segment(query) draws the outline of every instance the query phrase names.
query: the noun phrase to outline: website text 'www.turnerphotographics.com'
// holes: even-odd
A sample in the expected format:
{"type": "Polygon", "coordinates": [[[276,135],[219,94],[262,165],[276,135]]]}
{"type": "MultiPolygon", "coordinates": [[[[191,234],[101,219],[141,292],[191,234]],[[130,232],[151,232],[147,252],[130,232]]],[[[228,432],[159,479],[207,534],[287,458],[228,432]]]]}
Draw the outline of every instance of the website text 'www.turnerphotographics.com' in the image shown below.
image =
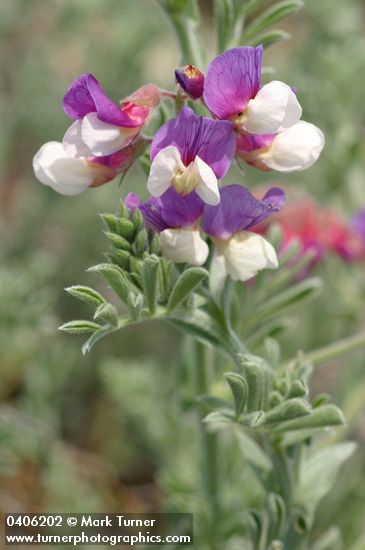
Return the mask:
{"type": "Polygon", "coordinates": [[[159,545],[180,546],[193,544],[193,515],[188,513],[144,514],[124,514],[5,514],[5,545],[67,545],[76,547],[83,545],[101,545],[118,546],[123,545],[131,547],[141,545],[159,545]]]}

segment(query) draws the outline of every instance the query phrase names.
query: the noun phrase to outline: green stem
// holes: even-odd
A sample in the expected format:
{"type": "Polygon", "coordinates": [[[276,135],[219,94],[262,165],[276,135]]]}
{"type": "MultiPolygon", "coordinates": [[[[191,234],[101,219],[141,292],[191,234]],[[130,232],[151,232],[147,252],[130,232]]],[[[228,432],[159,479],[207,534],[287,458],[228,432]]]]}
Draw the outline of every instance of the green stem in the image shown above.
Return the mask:
{"type": "Polygon", "coordinates": [[[351,352],[361,349],[365,346],[365,330],[359,333],[343,339],[331,344],[305,354],[304,358],[316,366],[351,352]]]}
{"type": "MultiPolygon", "coordinates": [[[[205,414],[199,413],[199,421],[201,433],[202,449],[202,478],[205,494],[211,511],[212,539],[214,541],[213,528],[218,518],[219,502],[218,448],[218,443],[217,434],[208,432],[206,425],[201,422],[205,414]]],[[[194,341],[194,356],[196,383],[196,389],[197,395],[205,394],[209,393],[209,380],[208,372],[209,360],[208,349],[201,343],[194,341]]]]}

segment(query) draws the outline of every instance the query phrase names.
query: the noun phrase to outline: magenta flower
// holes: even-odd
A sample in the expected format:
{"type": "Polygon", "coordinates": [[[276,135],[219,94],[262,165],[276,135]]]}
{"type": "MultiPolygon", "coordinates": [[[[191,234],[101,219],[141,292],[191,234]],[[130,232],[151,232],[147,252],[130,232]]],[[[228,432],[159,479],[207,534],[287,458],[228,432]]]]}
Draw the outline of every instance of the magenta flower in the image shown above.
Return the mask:
{"type": "Polygon", "coordinates": [[[279,266],[274,247],[260,235],[248,230],[253,226],[282,209],[285,203],[285,192],[278,188],[271,188],[261,200],[256,199],[247,189],[237,184],[233,184],[222,188],[220,205],[214,207],[205,205],[203,215],[202,229],[212,237],[216,248],[212,263],[225,275],[229,274],[233,280],[247,281],[261,270],[266,268],[273,269],[279,266]]]}
{"type": "Polygon", "coordinates": [[[68,154],[75,157],[106,156],[118,151],[127,145],[137,136],[145,122],[151,110],[159,102],[159,89],[151,84],[144,86],[129,98],[123,101],[120,107],[114,104],[106,95],[99,83],[93,75],[87,73],[82,75],[72,83],[65,96],[63,102],[64,111],[75,121],[66,133],[63,140],[63,146],[68,154]]]}
{"type": "Polygon", "coordinates": [[[203,94],[204,80],[204,76],[202,72],[196,67],[192,65],[188,65],[186,66],[175,70],[175,76],[176,80],[181,87],[191,98],[195,100],[201,98],[203,94]]]}
{"type": "Polygon", "coordinates": [[[221,54],[210,63],[205,77],[204,88],[204,100],[211,112],[220,119],[227,119],[233,121],[238,129],[254,134],[268,134],[275,133],[282,129],[291,127],[301,119],[302,110],[292,89],[282,82],[273,81],[261,87],[260,81],[263,47],[257,47],[240,47],[229,50],[221,54]]]}
{"type": "Polygon", "coordinates": [[[201,238],[198,222],[203,212],[204,204],[194,191],[185,197],[181,195],[171,186],[162,196],[150,198],[143,204],[137,195],[129,193],[124,202],[129,209],[139,208],[143,215],[147,227],[158,233],[162,252],[165,257],[177,263],[189,263],[193,265],[201,265],[205,263],[209,253],[208,244],[201,238]]]}
{"type": "Polygon", "coordinates": [[[183,107],[177,117],[169,121],[160,128],[156,134],[151,146],[151,157],[152,161],[151,170],[147,184],[147,188],[152,195],[156,197],[161,196],[171,185],[182,195],[187,195],[194,190],[204,202],[214,205],[219,203],[219,192],[217,180],[223,177],[228,170],[235,153],[236,142],[232,126],[229,122],[213,120],[205,117],[198,117],[189,107],[183,107]]]}

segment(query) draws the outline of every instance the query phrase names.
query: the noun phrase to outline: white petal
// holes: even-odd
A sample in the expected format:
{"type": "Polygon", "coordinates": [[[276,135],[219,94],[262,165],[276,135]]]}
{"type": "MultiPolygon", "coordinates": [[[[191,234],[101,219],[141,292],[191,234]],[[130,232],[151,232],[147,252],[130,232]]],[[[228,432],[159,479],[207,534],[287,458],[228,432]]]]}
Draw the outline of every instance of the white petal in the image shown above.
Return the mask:
{"type": "Polygon", "coordinates": [[[124,128],[119,126],[108,124],[98,119],[97,114],[93,112],[88,114],[82,119],[81,132],[82,141],[86,144],[95,156],[106,156],[118,151],[127,145],[135,135],[139,132],[139,128],[124,128]]]}
{"type": "Polygon", "coordinates": [[[166,229],[159,234],[160,243],[162,252],[165,257],[176,263],[188,263],[196,266],[200,266],[204,264],[209,254],[209,248],[206,242],[202,239],[198,230],[176,229],[166,229]]]}
{"type": "Polygon", "coordinates": [[[221,243],[218,247],[218,251],[224,255],[225,260],[226,270],[233,280],[247,281],[263,269],[274,269],[278,267],[278,260],[273,246],[260,235],[250,232],[243,231],[237,234],[228,241],[221,243]]]}
{"type": "Polygon", "coordinates": [[[286,128],[291,126],[298,122],[302,114],[302,109],[294,93],[288,85],[278,81],[273,81],[261,88],[254,99],[250,100],[247,107],[243,124],[243,128],[247,131],[253,134],[268,134],[277,132],[281,128],[286,128]]]}
{"type": "Polygon", "coordinates": [[[67,155],[61,143],[57,142],[48,142],[42,146],[33,159],[33,169],[38,180],[42,183],[51,187],[56,191],[65,195],[78,195],[88,188],[93,182],[97,174],[97,166],[95,169],[86,163],[85,159],[71,157],[67,155]]]}
{"type": "Polygon", "coordinates": [[[196,188],[196,192],[203,201],[208,204],[214,206],[218,205],[220,201],[220,196],[217,179],[211,167],[207,164],[197,155],[194,162],[196,169],[199,176],[199,182],[196,188]]]}
{"type": "Polygon", "coordinates": [[[173,177],[179,172],[185,171],[185,167],[181,160],[181,154],[175,146],[168,146],[160,151],[152,161],[150,173],[147,183],[147,189],[151,194],[151,195],[156,197],[161,196],[172,184],[173,177]]]}
{"type": "Polygon", "coordinates": [[[66,132],[63,139],[62,143],[65,150],[68,155],[74,157],[88,157],[93,156],[92,152],[82,139],[81,135],[82,125],[82,119],[75,121],[69,128],[66,132]]]}
{"type": "Polygon", "coordinates": [[[301,121],[290,128],[278,134],[274,139],[270,148],[260,156],[260,160],[267,166],[272,169],[284,172],[300,171],[310,167],[316,162],[324,146],[325,142],[324,135],[321,130],[314,125],[305,121],[301,121]]]}

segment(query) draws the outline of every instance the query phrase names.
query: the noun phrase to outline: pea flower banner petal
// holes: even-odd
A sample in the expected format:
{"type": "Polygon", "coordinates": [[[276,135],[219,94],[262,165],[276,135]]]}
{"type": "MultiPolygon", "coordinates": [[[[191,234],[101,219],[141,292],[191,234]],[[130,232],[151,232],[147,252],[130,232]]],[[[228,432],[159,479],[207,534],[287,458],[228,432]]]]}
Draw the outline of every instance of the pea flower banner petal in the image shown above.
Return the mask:
{"type": "Polygon", "coordinates": [[[261,45],[255,48],[247,47],[233,48],[217,56],[210,64],[207,71],[204,84],[204,99],[211,112],[221,119],[228,119],[231,117],[243,112],[246,108],[249,101],[255,97],[260,87],[260,80],[263,49],[261,45]]]}
{"type": "Polygon", "coordinates": [[[63,146],[70,155],[78,157],[87,156],[104,156],[112,154],[129,144],[139,133],[151,111],[158,103],[160,95],[157,86],[149,84],[143,86],[118,106],[109,99],[94,76],[90,74],[84,74],[74,81],[66,93],[63,102],[64,112],[75,120],[63,138],[63,146]]]}
{"type": "Polygon", "coordinates": [[[203,216],[203,228],[206,233],[216,238],[224,240],[241,231],[246,230],[267,218],[274,213],[280,211],[285,204],[285,192],[279,188],[271,188],[265,195],[262,200],[258,200],[250,193],[248,189],[237,184],[233,184],[221,188],[221,202],[217,207],[205,206],[203,216]]]}
{"type": "Polygon", "coordinates": [[[237,128],[243,131],[256,134],[269,134],[291,126],[301,118],[302,111],[295,94],[288,85],[278,81],[273,81],[260,88],[260,82],[263,47],[259,46],[234,48],[221,54],[210,63],[205,79],[204,88],[204,99],[208,107],[214,115],[221,119],[228,119],[235,123],[237,128]]]}
{"type": "Polygon", "coordinates": [[[81,119],[90,113],[95,112],[100,120],[108,124],[126,127],[135,127],[140,125],[140,121],[131,117],[110,100],[105,93],[97,79],[91,73],[86,73],[77,78],[71,85],[65,95],[63,101],[63,107],[66,114],[75,120],[81,119]]]}

